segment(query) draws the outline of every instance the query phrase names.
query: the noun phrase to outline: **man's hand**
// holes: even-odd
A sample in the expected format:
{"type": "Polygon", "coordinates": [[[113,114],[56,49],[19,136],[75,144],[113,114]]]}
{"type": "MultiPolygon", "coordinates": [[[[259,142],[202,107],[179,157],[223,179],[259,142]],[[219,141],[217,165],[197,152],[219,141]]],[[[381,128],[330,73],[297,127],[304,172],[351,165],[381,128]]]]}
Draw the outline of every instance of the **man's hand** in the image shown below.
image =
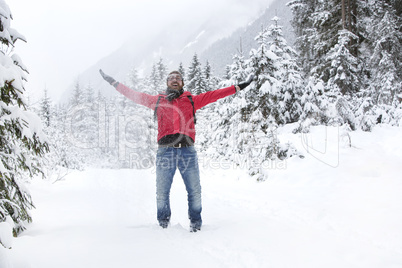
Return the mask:
{"type": "Polygon", "coordinates": [[[240,89],[238,90],[243,90],[245,88],[250,85],[254,78],[254,75],[252,74],[250,74],[247,79],[246,81],[241,82],[236,86],[240,89]]]}
{"type": "Polygon", "coordinates": [[[106,75],[101,69],[99,71],[103,78],[105,80],[110,84],[115,87],[117,87],[118,83],[115,79],[110,76],[106,75]]]}

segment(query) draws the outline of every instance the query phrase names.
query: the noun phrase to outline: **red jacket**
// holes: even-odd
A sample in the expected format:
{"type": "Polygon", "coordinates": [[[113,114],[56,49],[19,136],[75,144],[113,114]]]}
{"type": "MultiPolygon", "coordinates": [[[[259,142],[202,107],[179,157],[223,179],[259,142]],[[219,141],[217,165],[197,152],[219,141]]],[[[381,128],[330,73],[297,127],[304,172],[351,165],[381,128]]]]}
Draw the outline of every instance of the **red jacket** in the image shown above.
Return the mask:
{"type": "MultiPolygon", "coordinates": [[[[175,99],[171,102],[162,97],[159,102],[157,111],[158,125],[158,141],[164,136],[178,133],[186,135],[190,137],[195,141],[195,133],[193,111],[193,107],[188,97],[186,96],[191,95],[193,99],[195,111],[205,106],[222,98],[236,93],[235,86],[229,87],[207,92],[197,95],[192,95],[186,90],[179,98],[175,99]]],[[[159,96],[166,96],[164,95],[151,95],[135,91],[120,83],[119,83],[116,90],[136,103],[143,105],[154,110],[159,96]]]]}

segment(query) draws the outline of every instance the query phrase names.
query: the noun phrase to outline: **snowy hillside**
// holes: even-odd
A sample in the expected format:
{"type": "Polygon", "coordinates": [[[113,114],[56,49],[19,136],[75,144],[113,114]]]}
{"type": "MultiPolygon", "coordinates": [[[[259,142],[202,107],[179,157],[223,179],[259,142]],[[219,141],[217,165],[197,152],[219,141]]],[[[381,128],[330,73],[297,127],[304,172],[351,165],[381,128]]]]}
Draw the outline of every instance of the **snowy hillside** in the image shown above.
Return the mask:
{"type": "Polygon", "coordinates": [[[156,221],[155,188],[154,170],[103,170],[93,169],[69,174],[63,181],[54,182],[35,179],[30,186],[36,209],[32,211],[34,221],[21,236],[9,241],[12,250],[0,247],[0,268],[49,267],[270,267],[349,267],[380,268],[402,267],[402,196],[401,165],[402,155],[401,128],[377,125],[371,133],[359,131],[351,132],[349,137],[340,135],[339,128],[314,127],[310,134],[289,134],[288,129],[281,129],[279,137],[282,141],[291,141],[305,155],[304,159],[296,157],[274,163],[265,170],[269,175],[267,181],[258,183],[247,175],[245,169],[222,162],[206,159],[200,154],[201,175],[203,190],[203,211],[204,225],[201,232],[189,233],[188,228],[186,192],[179,175],[175,177],[171,195],[172,211],[172,224],[167,230],[160,229],[156,221]]]}
{"type": "MultiPolygon", "coordinates": [[[[117,50],[109,55],[106,55],[82,73],[76,78],[83,84],[90,84],[94,87],[100,90],[102,94],[108,96],[112,95],[110,90],[103,82],[98,73],[99,68],[106,68],[113,77],[120,81],[125,81],[131,68],[136,67],[144,77],[149,73],[153,65],[161,58],[165,59],[170,69],[177,69],[180,63],[183,63],[186,67],[190,62],[195,52],[200,54],[220,39],[230,36],[236,30],[259,17],[264,10],[275,0],[259,0],[253,2],[253,6],[246,2],[239,2],[235,5],[227,6],[220,6],[224,3],[218,3],[214,6],[209,8],[209,12],[202,17],[186,10],[186,14],[182,14],[182,20],[176,20],[159,26],[157,31],[147,33],[145,40],[141,34],[142,26],[130,27],[130,31],[127,34],[127,41],[117,50]]],[[[66,91],[60,101],[65,102],[71,94],[75,81],[71,81],[71,84],[64,87],[66,91]]],[[[233,51],[227,51],[225,54],[231,55],[233,51]]]]}
{"type": "Polygon", "coordinates": [[[246,26],[240,28],[228,37],[221,39],[214,43],[199,55],[203,62],[204,61],[208,60],[217,74],[224,75],[226,65],[231,64],[235,54],[240,54],[240,48],[246,57],[252,48],[256,48],[257,44],[254,40],[263,27],[266,27],[272,24],[272,18],[276,16],[280,17],[281,24],[283,28],[283,33],[285,38],[291,46],[295,40],[295,35],[291,25],[292,13],[289,7],[286,6],[288,1],[276,0],[271,3],[264,13],[246,26]]]}

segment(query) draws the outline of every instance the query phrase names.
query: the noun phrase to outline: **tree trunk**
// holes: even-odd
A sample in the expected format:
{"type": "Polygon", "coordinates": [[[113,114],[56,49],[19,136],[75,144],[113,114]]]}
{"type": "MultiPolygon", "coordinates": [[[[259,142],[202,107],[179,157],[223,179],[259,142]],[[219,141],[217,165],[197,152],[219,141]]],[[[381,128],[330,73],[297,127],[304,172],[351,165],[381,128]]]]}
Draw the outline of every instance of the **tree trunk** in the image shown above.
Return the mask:
{"type": "Polygon", "coordinates": [[[352,14],[355,12],[352,12],[351,3],[352,0],[347,0],[348,2],[348,27],[350,32],[352,32],[352,14]]]}
{"type": "Polygon", "coordinates": [[[348,0],[343,0],[341,1],[342,9],[342,21],[343,29],[346,29],[346,3],[344,3],[348,0]]]}

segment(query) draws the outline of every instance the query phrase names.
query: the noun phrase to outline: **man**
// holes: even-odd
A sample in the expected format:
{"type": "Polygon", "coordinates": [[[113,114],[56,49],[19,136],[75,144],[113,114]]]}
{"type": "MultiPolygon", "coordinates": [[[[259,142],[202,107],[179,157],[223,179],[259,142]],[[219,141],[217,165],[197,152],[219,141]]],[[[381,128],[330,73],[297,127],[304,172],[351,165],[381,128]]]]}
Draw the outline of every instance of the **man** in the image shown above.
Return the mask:
{"type": "Polygon", "coordinates": [[[197,154],[194,148],[195,135],[194,116],[196,111],[208,104],[216,101],[221,98],[231,95],[245,88],[251,83],[253,76],[250,76],[248,80],[237,85],[208,92],[197,95],[193,95],[189,92],[183,90],[184,84],[183,77],[178,71],[174,71],[169,74],[167,78],[167,89],[165,93],[153,96],[148,94],[135,91],[118,82],[100,70],[102,77],[113,86],[122,94],[136,103],[143,105],[154,110],[158,121],[158,147],[156,159],[156,177],[157,217],[159,224],[162,228],[168,228],[171,215],[169,194],[176,169],[179,169],[185,185],[188,195],[188,213],[190,221],[190,231],[195,232],[201,229],[202,223],[201,212],[202,208],[201,203],[201,190],[199,170],[197,154]]]}

